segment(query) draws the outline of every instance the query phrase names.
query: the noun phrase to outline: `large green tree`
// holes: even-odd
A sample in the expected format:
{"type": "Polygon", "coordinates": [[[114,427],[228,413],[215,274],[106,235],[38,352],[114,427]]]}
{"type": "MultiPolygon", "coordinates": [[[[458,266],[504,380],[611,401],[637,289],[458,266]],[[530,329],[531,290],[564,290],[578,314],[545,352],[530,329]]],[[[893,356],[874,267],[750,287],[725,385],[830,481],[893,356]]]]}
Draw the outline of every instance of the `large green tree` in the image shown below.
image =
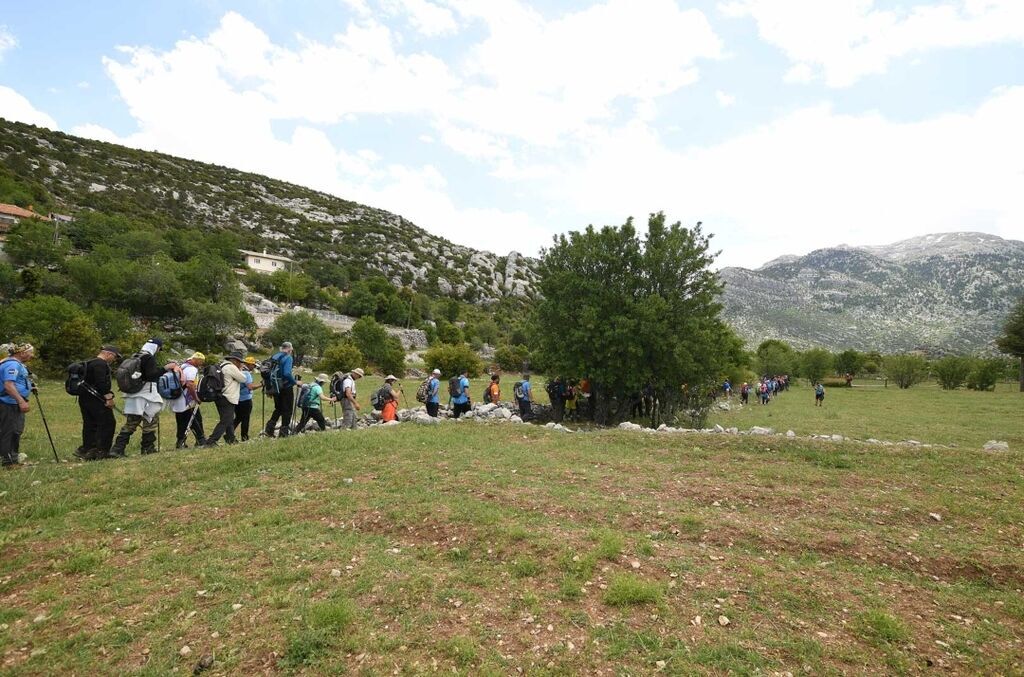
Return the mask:
{"type": "Polygon", "coordinates": [[[320,318],[307,311],[291,311],[282,314],[276,319],[266,334],[266,338],[275,347],[286,341],[293,343],[295,354],[295,365],[301,365],[303,355],[309,354],[319,357],[323,352],[335,339],[335,334],[320,318]]]}
{"type": "Polygon", "coordinates": [[[25,266],[46,266],[62,264],[71,247],[65,238],[55,239],[53,224],[35,219],[24,219],[10,229],[4,249],[14,263],[25,266]]]}
{"type": "Polygon", "coordinates": [[[884,361],[884,372],[887,378],[893,380],[899,388],[906,389],[926,379],[928,375],[928,363],[922,356],[911,354],[887,356],[884,361]]]}
{"type": "Polygon", "coordinates": [[[812,383],[819,382],[831,371],[834,363],[834,356],[828,351],[821,348],[816,348],[808,350],[801,354],[799,362],[801,375],[806,378],[812,383]]]}
{"type": "Polygon", "coordinates": [[[1019,379],[1019,390],[1024,393],[1024,295],[1018,301],[1004,325],[1002,334],[997,340],[996,344],[1000,351],[1016,357],[1020,360],[1019,379]]]}
{"type": "Polygon", "coordinates": [[[741,353],[741,344],[720,318],[721,283],[710,267],[715,255],[709,252],[709,239],[698,226],[691,229],[676,223],[668,226],[662,213],[650,215],[647,238],[640,238],[630,218],[622,227],[593,228],[556,237],[553,246],[545,251],[539,267],[541,299],[534,310],[539,357],[552,375],[590,378],[596,421],[612,424],[627,418],[639,392],[648,384],[654,388],[661,408],[656,417],[666,421],[685,409],[698,421],[706,410],[705,396],[721,372],[741,353]]]}
{"type": "Polygon", "coordinates": [[[761,375],[772,376],[790,374],[795,372],[799,362],[799,356],[788,343],[778,339],[767,339],[762,342],[756,350],[755,366],[761,375]]]}

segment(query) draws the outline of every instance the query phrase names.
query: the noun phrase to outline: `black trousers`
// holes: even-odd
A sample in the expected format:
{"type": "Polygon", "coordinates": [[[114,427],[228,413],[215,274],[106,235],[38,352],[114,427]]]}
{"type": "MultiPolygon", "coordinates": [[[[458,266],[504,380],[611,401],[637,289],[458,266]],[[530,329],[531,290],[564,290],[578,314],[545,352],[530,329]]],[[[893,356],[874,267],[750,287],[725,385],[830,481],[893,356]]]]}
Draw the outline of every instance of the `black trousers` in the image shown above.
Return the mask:
{"type": "Polygon", "coordinates": [[[429,400],[426,404],[426,410],[429,416],[436,418],[438,415],[440,404],[439,402],[429,402],[429,400]]]}
{"type": "Polygon", "coordinates": [[[290,432],[289,428],[293,412],[294,404],[294,389],[291,387],[286,387],[278,394],[273,396],[274,402],[274,411],[270,418],[264,431],[267,437],[273,437],[275,428],[279,418],[281,422],[281,429],[280,436],[284,437],[288,436],[290,432]]]}
{"type": "Polygon", "coordinates": [[[303,415],[300,420],[297,430],[297,432],[305,432],[305,427],[309,420],[315,420],[320,430],[322,431],[326,430],[326,422],[324,417],[320,408],[303,408],[303,415]]]}
{"type": "Polygon", "coordinates": [[[108,453],[112,445],[116,426],[113,410],[105,406],[104,402],[92,395],[87,394],[79,397],[78,402],[82,418],[82,450],[87,451],[95,449],[108,453]]]}
{"type": "Polygon", "coordinates": [[[213,431],[207,441],[211,445],[215,443],[223,436],[228,443],[235,443],[234,428],[234,419],[235,405],[222,396],[218,396],[215,401],[218,414],[219,420],[213,431]]]}
{"type": "Polygon", "coordinates": [[[460,418],[461,415],[470,411],[471,409],[471,404],[468,400],[463,403],[453,403],[453,415],[455,419],[460,418]]]}
{"type": "Polygon", "coordinates": [[[191,429],[195,434],[198,444],[205,442],[205,435],[202,414],[200,410],[188,409],[184,411],[175,413],[176,423],[176,438],[179,443],[185,442],[188,432],[187,427],[194,412],[195,414],[191,429]]]}
{"type": "Polygon", "coordinates": [[[520,399],[518,401],[520,412],[520,417],[525,421],[532,417],[532,404],[530,400],[526,399],[520,399]]]}
{"type": "Polygon", "coordinates": [[[235,411],[234,428],[240,427],[241,431],[241,437],[242,441],[247,441],[249,437],[250,420],[253,406],[253,400],[240,401],[235,407],[235,411]]]}
{"type": "Polygon", "coordinates": [[[0,403],[0,461],[4,466],[13,465],[19,463],[20,443],[20,438],[24,430],[25,420],[25,414],[21,412],[17,404],[0,403]]]}

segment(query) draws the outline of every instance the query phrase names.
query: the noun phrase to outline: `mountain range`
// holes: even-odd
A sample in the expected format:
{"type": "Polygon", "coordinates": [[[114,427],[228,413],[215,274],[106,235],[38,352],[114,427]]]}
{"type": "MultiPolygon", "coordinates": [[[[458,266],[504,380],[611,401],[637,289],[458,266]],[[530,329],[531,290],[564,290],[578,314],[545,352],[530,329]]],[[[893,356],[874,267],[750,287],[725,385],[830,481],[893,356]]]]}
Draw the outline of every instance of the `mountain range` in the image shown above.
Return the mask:
{"type": "Polygon", "coordinates": [[[921,350],[929,352],[977,352],[989,349],[1016,299],[1024,293],[1024,242],[973,232],[955,232],[921,236],[887,245],[860,247],[841,246],[816,250],[802,256],[782,256],[757,269],[726,268],[719,272],[725,285],[725,316],[751,347],[768,338],[780,338],[800,348],[821,346],[836,350],[848,348],[886,352],[921,350]]]}
{"type": "MultiPolygon", "coordinates": [[[[425,231],[399,215],[289,183],[228,168],[81,138],[0,119],[0,159],[6,172],[43,188],[57,211],[89,209],[195,227],[228,229],[239,234],[247,249],[265,249],[303,261],[324,257],[359,273],[380,272],[397,286],[406,285],[431,296],[454,298],[485,305],[506,298],[528,303],[536,295],[537,261],[514,252],[498,255],[458,245],[425,231]]],[[[724,315],[751,348],[767,338],[781,338],[800,348],[820,346],[835,350],[850,348],[888,352],[922,349],[934,352],[975,352],[989,349],[1014,301],[1024,293],[1024,242],[973,232],[958,232],[923,236],[883,246],[825,248],[803,256],[782,256],[757,269],[727,268],[719,271],[725,286],[724,315]]]]}

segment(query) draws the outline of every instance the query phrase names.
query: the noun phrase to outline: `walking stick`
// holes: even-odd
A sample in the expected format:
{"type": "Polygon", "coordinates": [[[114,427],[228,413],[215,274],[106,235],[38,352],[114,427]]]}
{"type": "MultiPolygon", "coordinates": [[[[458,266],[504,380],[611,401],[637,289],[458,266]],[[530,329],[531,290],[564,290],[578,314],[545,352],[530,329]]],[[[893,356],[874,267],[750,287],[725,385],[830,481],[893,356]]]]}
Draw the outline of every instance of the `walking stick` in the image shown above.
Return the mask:
{"type": "Polygon", "coordinates": [[[267,395],[265,391],[261,389],[261,396],[262,394],[261,403],[261,415],[262,419],[261,432],[265,432],[266,425],[265,406],[267,395]]]}
{"type": "Polygon", "coordinates": [[[32,391],[36,397],[37,406],[40,413],[45,430],[57,464],[61,462],[57,453],[52,437],[38,393],[37,389],[33,386],[32,391]]]}
{"type": "Polygon", "coordinates": [[[161,450],[161,432],[159,412],[156,414],[157,430],[157,452],[159,453],[161,450]]]}
{"type": "Polygon", "coordinates": [[[197,444],[200,442],[199,436],[193,429],[193,423],[199,410],[201,405],[197,402],[195,407],[194,407],[186,428],[186,439],[189,432],[193,432],[192,433],[196,440],[197,444]]]}

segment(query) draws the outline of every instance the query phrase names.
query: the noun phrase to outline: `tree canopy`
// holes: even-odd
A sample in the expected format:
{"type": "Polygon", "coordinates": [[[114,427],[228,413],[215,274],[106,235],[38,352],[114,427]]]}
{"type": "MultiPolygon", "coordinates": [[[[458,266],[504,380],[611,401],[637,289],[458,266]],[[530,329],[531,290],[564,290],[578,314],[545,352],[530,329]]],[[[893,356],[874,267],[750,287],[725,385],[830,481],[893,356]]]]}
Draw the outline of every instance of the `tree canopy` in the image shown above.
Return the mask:
{"type": "Polygon", "coordinates": [[[1024,296],[1022,296],[1017,303],[1004,324],[1002,335],[997,339],[996,344],[1000,351],[1020,359],[1019,383],[1020,391],[1024,393],[1024,296]]]}

